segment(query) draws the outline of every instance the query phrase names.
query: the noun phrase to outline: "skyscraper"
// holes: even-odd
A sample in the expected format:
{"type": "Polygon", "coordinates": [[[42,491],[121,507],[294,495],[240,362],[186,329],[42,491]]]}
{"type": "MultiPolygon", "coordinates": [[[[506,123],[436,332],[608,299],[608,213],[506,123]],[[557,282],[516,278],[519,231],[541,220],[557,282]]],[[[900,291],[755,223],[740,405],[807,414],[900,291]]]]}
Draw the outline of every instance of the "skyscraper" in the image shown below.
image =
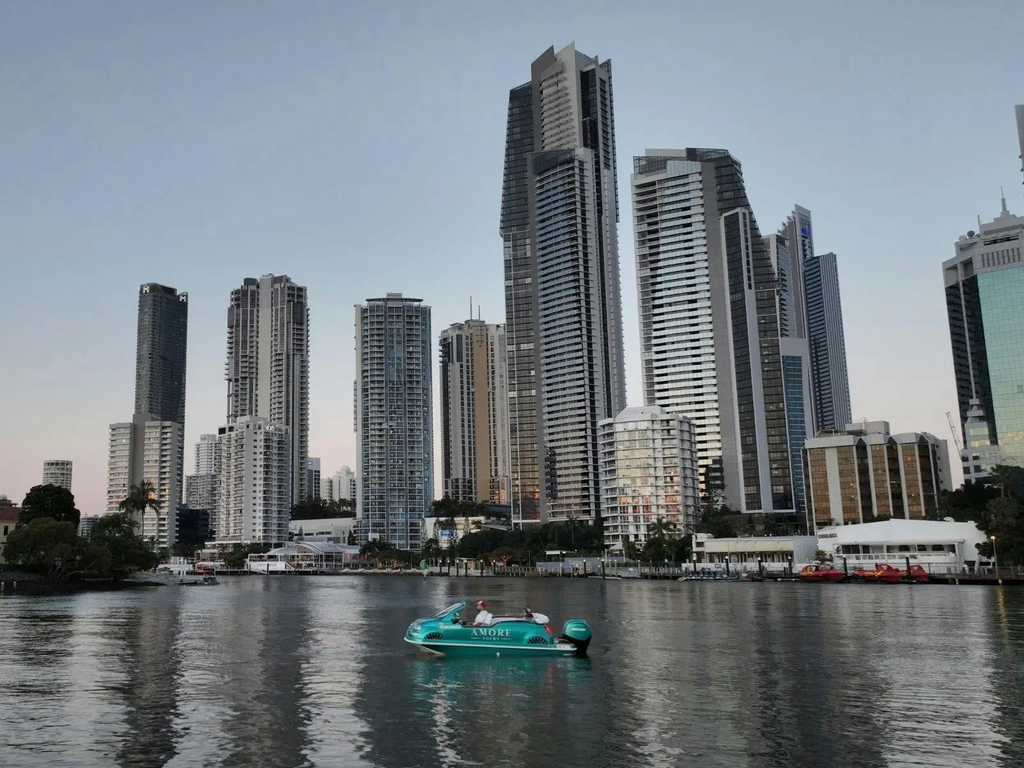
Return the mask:
{"type": "Polygon", "coordinates": [[[531,64],[531,81],[510,90],[500,228],[505,262],[513,521],[519,523],[574,516],[595,517],[599,510],[597,422],[621,412],[625,399],[617,231],[618,214],[611,63],[583,55],[571,45],[557,52],[551,47],[531,64]]]}
{"type": "Polygon", "coordinates": [[[852,418],[838,273],[837,260],[834,253],[825,253],[804,261],[803,276],[806,295],[807,327],[812,373],[812,388],[815,432],[844,429],[852,418]]]}
{"type": "Polygon", "coordinates": [[[184,428],[185,420],[188,295],[166,286],[151,283],[140,286],[138,313],[136,379],[134,413],[148,413],[155,421],[175,422],[184,428]]]}
{"type": "Polygon", "coordinates": [[[307,482],[306,484],[308,496],[317,499],[322,498],[321,487],[321,462],[320,458],[312,457],[307,458],[307,482]]]}
{"type": "Polygon", "coordinates": [[[68,460],[45,460],[43,464],[42,485],[51,484],[71,490],[72,484],[72,461],[68,460]]]}
{"type": "Polygon", "coordinates": [[[780,328],[779,282],[769,245],[760,235],[746,196],[740,163],[724,149],[692,149],[678,150],[649,150],[645,156],[635,158],[632,185],[645,403],[687,416],[694,420],[702,485],[706,492],[721,492],[728,506],[744,512],[793,512],[795,503],[780,328]]]}
{"type": "Polygon", "coordinates": [[[217,531],[217,485],[219,481],[220,459],[217,434],[202,434],[195,446],[195,473],[185,477],[185,506],[191,509],[204,510],[209,513],[209,523],[212,530],[217,531]]]}
{"type": "Polygon", "coordinates": [[[246,416],[259,417],[288,428],[291,438],[290,459],[292,463],[291,486],[293,504],[307,498],[307,470],[309,414],[309,313],[306,288],[295,284],[288,276],[264,275],[258,279],[246,278],[241,287],[232,291],[228,313],[227,369],[228,395],[227,415],[229,423],[246,416]]]}
{"type": "Polygon", "coordinates": [[[156,283],[140,285],[137,330],[135,408],[131,421],[111,424],[109,441],[107,511],[115,512],[133,485],[149,481],[153,486],[157,510],[147,510],[142,516],[140,533],[156,548],[171,547],[176,541],[176,513],[182,499],[184,467],[184,437],[188,306],[188,294],[156,283]]]}
{"type": "Polygon", "coordinates": [[[423,517],[433,506],[432,384],[430,308],[421,304],[421,299],[404,298],[401,293],[388,293],[385,298],[368,299],[366,304],[355,306],[356,366],[355,428],[357,443],[357,540],[385,540],[400,549],[418,550],[421,545],[423,517]]]}
{"type": "Polygon", "coordinates": [[[508,439],[508,397],[507,393],[505,327],[471,319],[463,323],[455,323],[440,334],[441,407],[444,495],[458,501],[487,501],[500,504],[509,504],[508,439]]]}
{"type": "MultiPolygon", "coordinates": [[[[968,449],[987,445],[975,426],[988,423],[990,443],[996,445],[1003,464],[1024,465],[1024,354],[1024,230],[1024,218],[1010,213],[1003,197],[1001,213],[991,222],[981,224],[978,232],[970,231],[955,243],[956,256],[942,264],[961,424],[968,449]],[[965,426],[972,415],[975,428],[968,430],[965,426]]],[[[965,466],[965,475],[978,476],[972,466],[965,466]]]]}

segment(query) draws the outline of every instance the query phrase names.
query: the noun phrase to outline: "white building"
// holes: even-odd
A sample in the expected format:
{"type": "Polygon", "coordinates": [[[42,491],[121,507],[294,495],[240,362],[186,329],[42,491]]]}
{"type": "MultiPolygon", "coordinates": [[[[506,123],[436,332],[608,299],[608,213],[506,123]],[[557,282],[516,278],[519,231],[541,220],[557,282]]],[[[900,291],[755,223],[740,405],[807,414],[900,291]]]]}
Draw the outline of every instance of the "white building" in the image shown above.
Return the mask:
{"type": "Polygon", "coordinates": [[[264,275],[258,279],[246,278],[241,287],[232,291],[228,315],[227,381],[228,385],[228,423],[247,416],[258,417],[288,428],[292,444],[290,452],[292,467],[289,485],[293,502],[303,501],[309,494],[307,487],[307,471],[309,416],[309,313],[306,288],[295,284],[288,276],[264,275]]]}
{"type": "Polygon", "coordinates": [[[599,444],[602,514],[606,544],[613,547],[627,541],[643,544],[650,535],[650,527],[659,517],[673,525],[679,534],[692,532],[697,523],[700,491],[694,425],[691,420],[678,414],[671,414],[659,406],[625,408],[615,419],[603,419],[599,424],[599,444]]]}
{"type": "Polygon", "coordinates": [[[692,562],[698,568],[710,565],[715,571],[727,563],[738,571],[756,571],[762,565],[767,570],[776,572],[785,570],[792,564],[795,572],[802,566],[814,561],[819,544],[816,536],[755,536],[716,538],[708,534],[694,534],[692,553],[692,562]]]}
{"type": "Polygon", "coordinates": [[[357,496],[357,485],[355,473],[347,465],[342,467],[333,476],[321,479],[321,489],[324,501],[332,501],[344,499],[355,501],[357,496]]]}
{"type": "Polygon", "coordinates": [[[357,485],[357,537],[360,543],[370,539],[388,541],[397,548],[418,550],[422,540],[422,520],[433,504],[432,383],[430,309],[418,299],[404,298],[401,293],[390,293],[384,298],[371,299],[355,308],[356,365],[355,400],[355,424],[358,462],[357,485]]]}
{"type": "Polygon", "coordinates": [[[878,562],[905,568],[908,558],[911,565],[920,565],[932,573],[959,572],[981,562],[976,545],[986,543],[986,535],[973,522],[892,519],[878,522],[821,528],[818,532],[819,548],[833,556],[833,562],[839,564],[845,562],[851,573],[855,568],[870,567],[878,562]]]}
{"type": "Polygon", "coordinates": [[[292,439],[287,427],[259,417],[244,417],[219,429],[218,448],[220,467],[217,501],[217,544],[246,543],[278,543],[287,541],[289,520],[292,503],[291,480],[293,476],[291,456],[292,439]]]}
{"type": "Polygon", "coordinates": [[[195,474],[185,477],[185,504],[186,508],[207,510],[210,516],[210,526],[216,532],[217,512],[217,492],[219,467],[218,434],[203,434],[195,446],[195,474]]]}
{"type": "Polygon", "coordinates": [[[509,503],[508,403],[506,368],[505,327],[471,319],[463,323],[454,323],[440,334],[440,389],[444,495],[456,501],[486,501],[503,504],[509,503]]]}
{"type": "Polygon", "coordinates": [[[217,455],[218,435],[214,434],[202,434],[195,446],[195,474],[200,475],[205,475],[216,474],[217,468],[217,455]]]}
{"type": "Polygon", "coordinates": [[[81,516],[78,528],[78,534],[81,538],[88,539],[90,538],[100,518],[99,516],[81,516]]]}
{"type": "Polygon", "coordinates": [[[310,457],[307,459],[306,482],[307,496],[316,499],[323,498],[322,493],[321,462],[320,458],[310,457]]]}
{"type": "Polygon", "coordinates": [[[110,424],[108,468],[107,514],[118,512],[120,503],[129,493],[131,486],[144,482],[152,483],[157,510],[147,509],[142,517],[140,535],[156,549],[168,548],[177,542],[177,509],[182,497],[182,490],[179,484],[181,455],[183,440],[181,423],[151,420],[146,414],[136,414],[130,423],[110,424]]]}
{"type": "Polygon", "coordinates": [[[45,460],[43,464],[42,485],[55,485],[70,490],[72,485],[72,461],[68,460],[45,460]]]}
{"type": "Polygon", "coordinates": [[[318,519],[294,520],[289,522],[289,532],[293,539],[301,539],[307,541],[324,541],[347,545],[350,534],[354,531],[355,523],[355,518],[316,518],[318,519]]]}

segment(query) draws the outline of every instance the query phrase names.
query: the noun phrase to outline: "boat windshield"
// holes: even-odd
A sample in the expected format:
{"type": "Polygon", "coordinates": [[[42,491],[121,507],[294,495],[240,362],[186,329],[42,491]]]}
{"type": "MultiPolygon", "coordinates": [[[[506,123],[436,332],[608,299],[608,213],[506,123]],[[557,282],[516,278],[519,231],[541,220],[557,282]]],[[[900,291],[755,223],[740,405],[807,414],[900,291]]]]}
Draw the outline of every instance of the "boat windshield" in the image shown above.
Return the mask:
{"type": "Polygon", "coordinates": [[[465,602],[461,602],[452,605],[446,608],[432,617],[434,619],[441,619],[449,614],[459,610],[465,607],[465,602]]]}

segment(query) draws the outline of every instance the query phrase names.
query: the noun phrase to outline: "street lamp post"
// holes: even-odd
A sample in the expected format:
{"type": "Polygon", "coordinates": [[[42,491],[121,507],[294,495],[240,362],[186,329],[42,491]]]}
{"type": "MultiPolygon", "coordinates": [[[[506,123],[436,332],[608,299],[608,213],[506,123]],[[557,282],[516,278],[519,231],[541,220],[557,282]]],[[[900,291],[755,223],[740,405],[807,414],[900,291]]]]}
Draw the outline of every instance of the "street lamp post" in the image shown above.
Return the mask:
{"type": "Polygon", "coordinates": [[[1002,586],[1002,581],[999,572],[998,557],[996,547],[996,536],[994,535],[989,536],[993,546],[993,556],[997,579],[997,583],[1002,586]]]}

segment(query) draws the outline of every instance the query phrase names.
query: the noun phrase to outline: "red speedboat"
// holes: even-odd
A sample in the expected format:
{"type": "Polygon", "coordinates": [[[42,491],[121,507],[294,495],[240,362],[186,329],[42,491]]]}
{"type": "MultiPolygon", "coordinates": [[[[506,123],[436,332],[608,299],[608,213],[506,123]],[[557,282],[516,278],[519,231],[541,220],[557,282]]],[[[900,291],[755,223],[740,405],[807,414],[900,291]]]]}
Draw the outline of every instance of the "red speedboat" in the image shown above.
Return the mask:
{"type": "Polygon", "coordinates": [[[929,573],[920,565],[915,564],[910,566],[909,572],[905,570],[900,570],[899,573],[902,578],[915,582],[921,583],[925,583],[929,581],[929,573]]]}
{"type": "Polygon", "coordinates": [[[836,582],[847,578],[847,574],[842,570],[838,570],[832,567],[828,567],[822,564],[815,563],[806,566],[802,568],[798,575],[801,580],[807,582],[836,582]]]}
{"type": "Polygon", "coordinates": [[[876,563],[873,569],[864,568],[858,569],[853,574],[854,579],[870,582],[891,583],[895,583],[899,581],[901,577],[901,572],[892,566],[882,563],[876,563]]]}

